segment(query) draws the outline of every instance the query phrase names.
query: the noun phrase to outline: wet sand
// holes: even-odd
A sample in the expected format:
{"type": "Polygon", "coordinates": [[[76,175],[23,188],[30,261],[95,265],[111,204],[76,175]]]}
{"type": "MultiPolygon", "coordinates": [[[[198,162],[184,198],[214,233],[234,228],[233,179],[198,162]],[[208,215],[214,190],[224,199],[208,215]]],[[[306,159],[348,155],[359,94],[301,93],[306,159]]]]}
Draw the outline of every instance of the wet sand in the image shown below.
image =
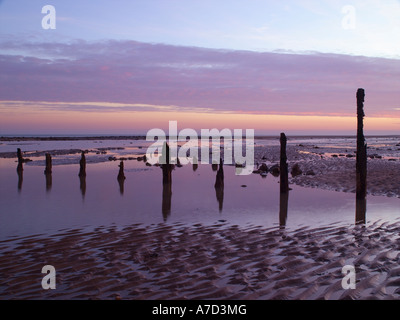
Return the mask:
{"type": "MultiPolygon", "coordinates": [[[[355,175],[356,161],[355,152],[351,148],[343,147],[329,148],[311,144],[299,145],[288,145],[287,150],[289,173],[296,163],[302,171],[300,175],[294,176],[289,174],[289,183],[307,187],[318,188],[335,191],[355,193],[356,185],[356,179],[355,175]]],[[[400,145],[396,139],[392,143],[381,147],[369,147],[367,153],[368,157],[367,166],[367,194],[377,196],[400,197],[400,179],[396,178],[400,176],[400,145]]],[[[258,147],[255,152],[255,162],[260,167],[264,162],[270,167],[279,163],[279,146],[258,147]]]]}
{"type": "Polygon", "coordinates": [[[377,223],[366,226],[344,226],[334,225],[312,229],[305,227],[294,230],[251,226],[242,228],[226,223],[211,225],[160,224],[151,226],[133,225],[120,229],[113,227],[103,227],[88,231],[75,229],[62,231],[52,236],[34,235],[0,242],[0,299],[233,299],[253,300],[262,299],[294,299],[298,300],[331,299],[396,299],[400,297],[399,237],[400,222],[388,223],[377,223]],[[42,290],[41,285],[41,268],[48,264],[54,265],[56,273],[56,290],[42,290]],[[343,265],[354,265],[356,269],[357,289],[342,290],[342,269],[343,265]]]}

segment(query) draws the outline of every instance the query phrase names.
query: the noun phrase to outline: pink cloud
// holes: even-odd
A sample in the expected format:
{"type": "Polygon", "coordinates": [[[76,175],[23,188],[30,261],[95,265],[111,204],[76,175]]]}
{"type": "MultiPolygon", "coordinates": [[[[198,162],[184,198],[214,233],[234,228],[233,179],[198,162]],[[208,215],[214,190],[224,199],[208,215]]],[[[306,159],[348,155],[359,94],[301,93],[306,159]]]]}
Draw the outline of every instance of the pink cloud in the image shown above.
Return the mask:
{"type": "Polygon", "coordinates": [[[93,43],[78,41],[71,43],[32,43],[28,41],[9,40],[1,44],[0,67],[0,96],[2,100],[45,101],[64,101],[68,102],[97,101],[170,105],[194,108],[211,108],[217,111],[282,114],[340,114],[353,115],[355,111],[355,92],[360,86],[366,89],[366,111],[368,115],[380,115],[399,116],[398,105],[400,98],[400,60],[314,53],[302,54],[265,53],[208,49],[143,43],[131,41],[108,41],[93,43]]]}

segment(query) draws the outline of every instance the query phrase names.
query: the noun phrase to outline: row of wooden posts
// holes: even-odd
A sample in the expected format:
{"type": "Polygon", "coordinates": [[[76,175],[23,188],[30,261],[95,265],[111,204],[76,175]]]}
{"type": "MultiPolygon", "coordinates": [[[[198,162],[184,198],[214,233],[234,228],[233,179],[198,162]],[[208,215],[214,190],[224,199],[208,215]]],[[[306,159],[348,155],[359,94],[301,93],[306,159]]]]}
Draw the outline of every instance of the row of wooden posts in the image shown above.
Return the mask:
{"type": "MultiPolygon", "coordinates": [[[[356,168],[356,223],[365,223],[366,205],[366,190],[367,168],[367,148],[363,131],[364,107],[364,100],[365,94],[364,89],[358,89],[357,94],[357,145],[356,168]]],[[[281,226],[285,226],[286,222],[288,207],[289,190],[287,157],[286,152],[287,138],[284,132],[280,134],[280,208],[279,217],[281,226]]],[[[161,165],[163,179],[163,193],[162,210],[165,221],[169,215],[171,210],[172,182],[172,172],[173,166],[170,162],[170,152],[168,144],[165,143],[163,151],[166,156],[166,164],[161,165]]],[[[215,185],[216,195],[219,205],[219,210],[222,212],[224,192],[224,175],[222,158],[220,160],[219,167],[217,171],[215,185]]],[[[81,153],[79,176],[81,185],[80,186],[83,196],[86,191],[86,163],[85,152],[81,153]]],[[[45,163],[46,187],[51,188],[52,162],[51,155],[47,152],[45,163]]],[[[119,183],[121,195],[124,191],[124,182],[126,178],[124,174],[124,162],[120,161],[117,179],[119,183]]],[[[17,170],[19,177],[18,187],[20,188],[22,184],[23,159],[21,150],[18,148],[17,152],[18,162],[17,170]]],[[[197,164],[193,164],[194,171],[197,167],[197,164]]]]}

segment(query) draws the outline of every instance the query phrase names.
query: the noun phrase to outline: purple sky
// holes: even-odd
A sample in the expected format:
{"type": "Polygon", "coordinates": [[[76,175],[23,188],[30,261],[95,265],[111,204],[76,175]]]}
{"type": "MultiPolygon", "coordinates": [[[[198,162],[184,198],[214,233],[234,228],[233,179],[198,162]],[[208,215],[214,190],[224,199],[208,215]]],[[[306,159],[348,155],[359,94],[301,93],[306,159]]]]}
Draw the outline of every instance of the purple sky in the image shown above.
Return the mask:
{"type": "MultiPolygon", "coordinates": [[[[322,115],[354,115],[354,96],[357,88],[362,87],[367,91],[368,116],[400,116],[400,60],[331,54],[312,53],[306,54],[261,53],[257,52],[210,49],[156,44],[149,44],[132,41],[110,41],[96,42],[76,41],[69,44],[61,43],[35,43],[24,41],[9,40],[3,43],[2,49],[15,54],[0,55],[1,82],[0,93],[2,100],[84,102],[111,102],[137,104],[172,105],[193,109],[204,108],[220,111],[273,114],[322,115]],[[24,56],[17,53],[24,52],[24,56]]],[[[107,111],[108,106],[90,106],[90,111],[107,111]]],[[[125,106],[133,110],[135,106],[125,106]]]]}

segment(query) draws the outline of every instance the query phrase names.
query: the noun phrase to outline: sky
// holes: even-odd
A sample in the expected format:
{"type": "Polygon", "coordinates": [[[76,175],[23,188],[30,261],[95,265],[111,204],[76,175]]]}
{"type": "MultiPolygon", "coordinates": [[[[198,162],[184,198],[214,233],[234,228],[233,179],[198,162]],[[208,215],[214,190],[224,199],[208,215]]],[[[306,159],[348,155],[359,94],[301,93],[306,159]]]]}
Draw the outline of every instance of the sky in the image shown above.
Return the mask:
{"type": "Polygon", "coordinates": [[[256,134],[345,134],[355,134],[356,92],[358,88],[365,88],[365,130],[367,134],[400,134],[400,0],[325,1],[301,0],[290,1],[232,0],[147,0],[121,1],[0,0],[0,135],[71,134],[144,134],[153,127],[167,130],[169,121],[178,121],[178,128],[255,129],[256,134]],[[48,4],[55,8],[55,29],[42,28],[49,22],[48,11],[41,9],[48,4]]]}

